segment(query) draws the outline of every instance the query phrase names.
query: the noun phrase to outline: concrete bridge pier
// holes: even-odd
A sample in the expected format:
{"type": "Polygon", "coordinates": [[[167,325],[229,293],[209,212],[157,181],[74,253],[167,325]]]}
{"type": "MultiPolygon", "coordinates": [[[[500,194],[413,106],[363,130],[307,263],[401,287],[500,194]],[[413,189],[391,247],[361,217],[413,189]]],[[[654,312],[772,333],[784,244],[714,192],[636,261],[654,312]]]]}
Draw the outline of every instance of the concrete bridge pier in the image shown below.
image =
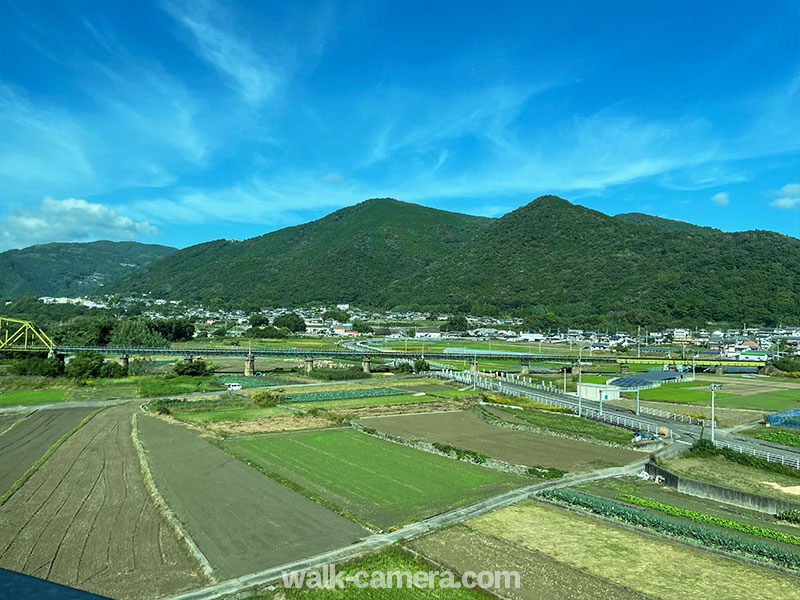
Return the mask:
{"type": "Polygon", "coordinates": [[[530,362],[528,361],[521,361],[521,375],[529,375],[530,373],[530,362]]]}
{"type": "Polygon", "coordinates": [[[571,364],[570,373],[574,376],[580,375],[581,371],[581,366],[580,362],[576,362],[571,364]]]}
{"type": "Polygon", "coordinates": [[[668,370],[673,372],[677,372],[677,367],[676,363],[670,363],[668,367],[668,370]]]}
{"type": "Polygon", "coordinates": [[[253,354],[248,354],[245,362],[244,369],[244,376],[255,376],[255,358],[253,354]]]}
{"type": "Polygon", "coordinates": [[[723,375],[724,373],[724,369],[723,365],[719,364],[718,363],[715,367],[714,374],[717,375],[723,375]]]}
{"type": "Polygon", "coordinates": [[[313,371],[314,367],[314,361],[313,357],[307,357],[304,362],[304,368],[306,373],[309,373],[313,371]]]}
{"type": "Polygon", "coordinates": [[[630,371],[630,367],[628,363],[626,362],[622,362],[624,363],[620,363],[619,370],[619,371],[621,375],[625,375],[629,373],[630,371]]]}
{"type": "Polygon", "coordinates": [[[369,357],[364,357],[362,360],[362,369],[364,373],[371,373],[370,362],[370,361],[369,357]]]}
{"type": "Polygon", "coordinates": [[[470,363],[470,373],[474,374],[478,372],[478,367],[477,362],[478,361],[474,360],[470,363]]]}
{"type": "Polygon", "coordinates": [[[758,369],[757,373],[760,375],[764,375],[768,374],[765,372],[767,371],[766,366],[760,366],[758,369]]]}
{"type": "Polygon", "coordinates": [[[127,371],[129,370],[129,356],[126,354],[124,354],[119,357],[119,362],[122,367],[127,371]]]}

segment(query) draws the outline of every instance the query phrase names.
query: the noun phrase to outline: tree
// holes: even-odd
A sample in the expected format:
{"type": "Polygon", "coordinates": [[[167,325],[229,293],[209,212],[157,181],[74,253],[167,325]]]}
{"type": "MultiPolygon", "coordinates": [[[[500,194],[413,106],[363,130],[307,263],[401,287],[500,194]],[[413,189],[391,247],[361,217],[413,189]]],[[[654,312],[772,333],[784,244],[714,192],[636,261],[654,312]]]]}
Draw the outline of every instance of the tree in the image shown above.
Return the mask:
{"type": "Polygon", "coordinates": [[[270,321],[265,315],[259,314],[255,314],[250,317],[248,321],[251,327],[263,327],[269,325],[270,321]]]}
{"type": "Polygon", "coordinates": [[[285,328],[294,333],[305,331],[306,327],[303,318],[295,313],[291,312],[280,315],[273,320],[273,326],[277,328],[285,328]]]}
{"type": "Polygon", "coordinates": [[[393,372],[397,374],[409,374],[413,373],[414,369],[413,365],[411,363],[403,361],[396,364],[392,369],[393,372]]]}
{"type": "Polygon", "coordinates": [[[331,319],[343,323],[349,322],[350,316],[347,312],[337,309],[328,309],[322,316],[323,320],[327,320],[331,319]]]}
{"type": "Polygon", "coordinates": [[[263,339],[265,338],[282,339],[287,337],[286,329],[281,329],[271,326],[266,327],[257,327],[249,329],[248,335],[253,338],[263,339]]]}
{"type": "Polygon", "coordinates": [[[120,378],[128,375],[128,371],[124,368],[119,363],[111,361],[105,361],[99,371],[99,377],[106,378],[120,378]]]}
{"type": "Polygon", "coordinates": [[[58,377],[64,374],[64,365],[62,361],[56,357],[50,358],[36,356],[33,356],[13,361],[9,368],[9,372],[18,375],[52,377],[58,377]]]}
{"type": "Polygon", "coordinates": [[[174,363],[173,369],[175,373],[179,375],[196,376],[203,376],[212,373],[217,367],[211,363],[199,359],[191,361],[181,360],[174,363]]]}
{"type": "Polygon", "coordinates": [[[111,346],[146,347],[168,347],[169,343],[166,338],[159,333],[152,330],[147,320],[142,318],[129,318],[119,321],[115,326],[111,338],[111,346]]]}
{"type": "Polygon", "coordinates": [[[359,333],[365,334],[369,334],[373,333],[373,329],[366,323],[362,321],[353,321],[353,329],[359,333]]]}
{"type": "Polygon", "coordinates": [[[102,355],[94,352],[81,352],[76,355],[66,366],[64,371],[66,376],[72,379],[81,380],[100,376],[100,372],[104,362],[102,355]]]}
{"type": "Polygon", "coordinates": [[[441,328],[445,331],[467,331],[469,327],[468,320],[462,315],[449,317],[447,321],[441,328]]]}
{"type": "Polygon", "coordinates": [[[420,358],[414,361],[414,371],[418,373],[429,370],[429,363],[425,360],[420,358]]]}
{"type": "Polygon", "coordinates": [[[195,329],[194,325],[185,317],[173,319],[163,319],[151,321],[149,329],[154,332],[159,334],[167,340],[171,342],[178,341],[187,341],[192,339],[194,335],[195,329]]]}

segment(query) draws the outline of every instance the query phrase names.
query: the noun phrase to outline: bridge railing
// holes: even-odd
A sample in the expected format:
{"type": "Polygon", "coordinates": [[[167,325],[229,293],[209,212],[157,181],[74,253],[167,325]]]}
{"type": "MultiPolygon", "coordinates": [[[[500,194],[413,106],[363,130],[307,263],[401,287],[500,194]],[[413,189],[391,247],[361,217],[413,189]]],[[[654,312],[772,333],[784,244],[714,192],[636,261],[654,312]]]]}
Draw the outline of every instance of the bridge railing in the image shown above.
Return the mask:
{"type": "Polygon", "coordinates": [[[732,442],[717,440],[713,443],[718,447],[723,448],[728,448],[743,453],[762,458],[770,462],[775,462],[795,469],[800,470],[800,457],[776,452],[766,451],[732,442]]]}
{"type": "MultiPolygon", "coordinates": [[[[534,384],[524,391],[519,389],[523,384],[484,377],[476,374],[454,371],[444,371],[442,372],[429,372],[430,376],[446,379],[492,391],[496,391],[512,397],[524,397],[553,406],[558,406],[566,408],[577,414],[580,409],[580,416],[637,431],[642,431],[659,435],[663,427],[632,417],[622,416],[586,406],[580,406],[572,397],[553,391],[552,387],[534,384]]],[[[667,427],[667,437],[672,437],[672,430],[667,427]]]]}

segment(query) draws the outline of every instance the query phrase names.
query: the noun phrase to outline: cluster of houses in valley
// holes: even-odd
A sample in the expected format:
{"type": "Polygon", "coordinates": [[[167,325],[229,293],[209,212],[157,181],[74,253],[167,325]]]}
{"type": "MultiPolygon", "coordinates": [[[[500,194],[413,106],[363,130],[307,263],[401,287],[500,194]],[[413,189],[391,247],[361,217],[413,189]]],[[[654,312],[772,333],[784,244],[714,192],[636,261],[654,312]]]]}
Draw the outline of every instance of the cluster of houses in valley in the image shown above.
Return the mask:
{"type": "MultiPolygon", "coordinates": [[[[456,339],[464,338],[497,339],[533,344],[541,343],[577,345],[589,351],[611,351],[623,348],[637,348],[644,352],[676,352],[675,346],[684,348],[686,352],[698,352],[742,360],[762,361],[777,354],[800,355],[800,327],[757,328],[744,326],[739,329],[715,330],[679,328],[668,328],[660,331],[614,332],[601,332],[573,329],[544,332],[522,332],[522,318],[504,318],[484,316],[466,316],[467,328],[463,331],[448,331],[445,325],[453,315],[413,311],[390,311],[380,312],[364,310],[345,303],[334,306],[319,306],[300,308],[276,308],[257,312],[272,321],[280,315],[292,312],[304,319],[306,335],[342,338],[370,335],[357,331],[356,323],[369,323],[378,335],[391,338],[456,339]],[[333,309],[348,315],[348,321],[325,318],[325,313],[333,309]]],[[[148,318],[187,317],[196,323],[198,336],[220,335],[219,326],[225,326],[224,335],[231,337],[247,336],[253,314],[240,310],[214,310],[200,306],[189,307],[181,302],[147,298],[123,298],[117,302],[143,304],[146,308],[141,313],[148,318]]],[[[42,297],[41,301],[48,303],[77,304],[94,308],[104,308],[111,304],[108,300],[81,298],[60,298],[42,297]]]]}

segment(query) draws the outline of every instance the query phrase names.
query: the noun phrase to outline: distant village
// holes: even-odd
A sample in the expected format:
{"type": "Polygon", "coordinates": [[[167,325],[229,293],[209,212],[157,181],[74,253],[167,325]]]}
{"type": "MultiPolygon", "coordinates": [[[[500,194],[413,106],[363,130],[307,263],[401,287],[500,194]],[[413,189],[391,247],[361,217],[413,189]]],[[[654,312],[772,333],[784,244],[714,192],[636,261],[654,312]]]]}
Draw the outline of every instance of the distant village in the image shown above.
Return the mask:
{"type": "MultiPolygon", "coordinates": [[[[391,311],[379,312],[360,309],[347,303],[328,306],[265,309],[257,313],[247,313],[242,310],[212,310],[199,306],[188,306],[180,301],[144,298],[124,298],[115,301],[124,304],[140,304],[146,306],[141,315],[151,319],[186,317],[196,324],[196,337],[246,337],[253,314],[260,314],[271,320],[285,313],[295,313],[304,320],[306,329],[301,335],[323,337],[345,338],[376,335],[391,339],[406,339],[455,340],[468,338],[491,339],[531,344],[567,344],[582,348],[588,352],[605,352],[626,349],[645,353],[662,352],[681,352],[681,348],[703,349],[700,354],[721,356],[738,360],[764,361],[777,355],[800,355],[800,326],[769,328],[748,327],[720,330],[669,328],[660,331],[602,332],[572,329],[543,332],[522,331],[523,319],[466,315],[467,328],[462,331],[449,330],[446,324],[454,315],[411,311],[405,312],[391,311]],[[322,316],[332,309],[349,314],[349,321],[343,322],[322,316]],[[374,333],[359,332],[353,327],[356,322],[369,323],[374,333]]],[[[42,302],[50,304],[72,304],[92,308],[109,308],[111,301],[85,298],[41,297],[42,302]]]]}

